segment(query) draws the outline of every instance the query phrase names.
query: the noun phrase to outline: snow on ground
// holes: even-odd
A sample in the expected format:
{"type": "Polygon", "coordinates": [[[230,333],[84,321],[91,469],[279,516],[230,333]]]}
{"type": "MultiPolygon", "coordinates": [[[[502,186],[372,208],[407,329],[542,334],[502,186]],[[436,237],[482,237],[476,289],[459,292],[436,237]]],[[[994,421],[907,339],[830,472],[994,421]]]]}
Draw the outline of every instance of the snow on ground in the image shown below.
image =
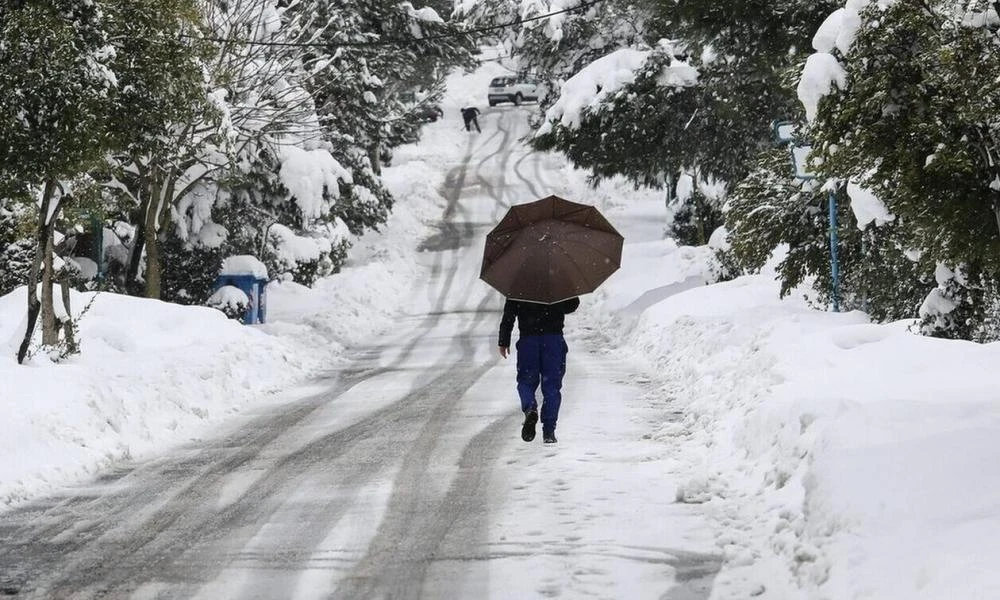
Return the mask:
{"type": "MultiPolygon", "coordinates": [[[[57,365],[44,356],[34,356],[25,366],[18,366],[13,354],[23,332],[26,304],[25,287],[0,298],[0,341],[5,342],[0,360],[0,410],[5,414],[0,430],[0,507],[90,475],[118,460],[160,451],[165,443],[185,442],[217,424],[247,402],[255,401],[317,368],[317,359],[286,341],[226,319],[220,311],[204,307],[185,307],[113,294],[99,294],[79,323],[83,353],[57,365]]],[[[74,293],[73,310],[80,311],[95,295],[74,293]]]]}
{"type": "MultiPolygon", "coordinates": [[[[612,279],[603,291],[607,343],[619,343],[634,356],[651,362],[665,419],[650,436],[674,449],[686,479],[678,491],[678,502],[700,504],[715,525],[717,542],[726,562],[716,582],[713,598],[830,598],[927,599],[1000,597],[1000,578],[995,575],[1000,549],[994,542],[1000,531],[1000,476],[994,466],[1000,458],[1000,406],[988,371],[1000,358],[1000,346],[928,339],[910,333],[907,322],[875,326],[861,313],[836,314],[816,311],[797,298],[778,300],[778,285],[769,274],[682,290],[635,314],[625,309],[639,291],[624,278],[612,279]]],[[[679,265],[693,249],[669,250],[664,241],[664,261],[679,265]]]]}

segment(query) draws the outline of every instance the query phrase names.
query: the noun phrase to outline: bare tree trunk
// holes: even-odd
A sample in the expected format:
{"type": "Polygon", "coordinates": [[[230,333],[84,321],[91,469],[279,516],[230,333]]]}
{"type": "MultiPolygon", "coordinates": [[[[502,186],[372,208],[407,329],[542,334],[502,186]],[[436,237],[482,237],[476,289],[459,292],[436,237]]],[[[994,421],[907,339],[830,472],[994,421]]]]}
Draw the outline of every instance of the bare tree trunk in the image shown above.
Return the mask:
{"type": "Polygon", "coordinates": [[[29,273],[27,288],[27,325],[25,335],[19,348],[17,356],[18,363],[22,364],[26,356],[41,308],[41,303],[37,296],[38,281],[48,237],[46,229],[48,213],[55,187],[54,181],[46,181],[39,213],[37,225],[36,252],[29,273]]]}
{"type": "Polygon", "coordinates": [[[694,191],[694,222],[698,232],[698,245],[703,246],[708,243],[708,237],[705,233],[705,197],[697,190],[694,191]]]}
{"type": "Polygon", "coordinates": [[[162,299],[162,282],[164,257],[160,249],[159,244],[166,239],[170,218],[176,181],[173,170],[160,181],[156,196],[161,198],[159,205],[159,211],[156,217],[156,231],[151,241],[147,241],[147,253],[151,252],[149,248],[153,248],[153,254],[155,262],[156,284],[156,295],[148,294],[149,297],[162,299]]]}
{"type": "Polygon", "coordinates": [[[693,188],[692,192],[694,203],[693,215],[697,232],[699,245],[705,245],[708,241],[705,224],[705,198],[698,186],[700,171],[696,168],[693,174],[693,188]]]}
{"type": "Polygon", "coordinates": [[[44,346],[55,346],[58,342],[58,331],[54,308],[54,293],[53,289],[54,279],[54,226],[55,214],[45,227],[45,238],[41,281],[42,285],[41,294],[42,342],[44,346]]]}
{"type": "Polygon", "coordinates": [[[158,220],[162,190],[159,176],[153,176],[150,191],[150,196],[145,214],[144,233],[144,240],[146,251],[146,258],[145,287],[146,297],[159,299],[161,294],[161,266],[159,249],[157,237],[158,231],[158,220]]]}
{"type": "Polygon", "coordinates": [[[368,149],[368,155],[372,168],[374,174],[378,176],[382,174],[381,154],[380,150],[381,146],[381,137],[380,132],[376,132],[375,137],[371,145],[368,149]]]}
{"type": "Polygon", "coordinates": [[[125,287],[130,294],[139,294],[138,279],[146,239],[145,232],[146,215],[149,209],[150,198],[148,193],[149,185],[148,171],[144,167],[140,167],[141,172],[135,197],[140,198],[138,210],[134,213],[134,219],[136,230],[132,240],[128,264],[125,276],[125,287]]]}
{"type": "Polygon", "coordinates": [[[75,354],[79,352],[79,349],[75,335],[75,325],[72,316],[71,306],[70,283],[71,277],[63,275],[60,279],[61,293],[64,309],[67,316],[66,320],[62,322],[62,328],[68,354],[75,354]]]}
{"type": "Polygon", "coordinates": [[[137,223],[135,233],[130,250],[129,262],[125,278],[125,285],[128,292],[133,294],[137,293],[138,285],[139,269],[141,265],[143,252],[145,245],[145,214],[147,201],[143,201],[139,214],[137,216],[137,223]]]}
{"type": "Polygon", "coordinates": [[[381,167],[380,152],[380,145],[377,140],[368,150],[368,155],[372,168],[373,174],[380,176],[382,171],[381,167]]]}

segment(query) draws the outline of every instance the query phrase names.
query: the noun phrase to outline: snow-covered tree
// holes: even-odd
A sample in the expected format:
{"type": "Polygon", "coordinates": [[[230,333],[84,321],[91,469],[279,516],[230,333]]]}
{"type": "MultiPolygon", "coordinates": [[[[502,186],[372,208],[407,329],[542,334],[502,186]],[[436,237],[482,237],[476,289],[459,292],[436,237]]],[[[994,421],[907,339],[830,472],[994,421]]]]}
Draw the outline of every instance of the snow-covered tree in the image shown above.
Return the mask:
{"type": "Polygon", "coordinates": [[[461,16],[473,27],[482,28],[497,27],[490,34],[497,42],[515,69],[549,81],[557,93],[558,85],[596,60],[623,48],[645,48],[656,41],[647,25],[652,13],[652,4],[648,2],[627,2],[623,0],[582,1],[574,2],[527,0],[506,0],[502,1],[464,0],[456,3],[455,14],[461,16]]]}
{"type": "MultiPolygon", "coordinates": [[[[642,35],[611,35],[619,43],[631,43],[586,65],[562,85],[559,98],[549,110],[534,142],[536,148],[562,151],[579,166],[591,169],[596,179],[620,174],[643,186],[666,186],[668,201],[678,197],[673,188],[683,173],[693,174],[702,183],[717,182],[730,187],[750,172],[752,159],[771,145],[771,121],[792,116],[799,109],[786,78],[816,26],[832,5],[826,2],[782,2],[720,2],[649,2],[632,9],[633,20],[622,19],[642,35]]],[[[719,204],[707,203],[699,194],[688,197],[702,204],[681,205],[678,213],[694,215],[701,222],[696,229],[709,229],[719,218],[719,204]]],[[[581,44],[606,45],[599,31],[594,38],[576,40],[581,44]]]]}
{"type": "MultiPolygon", "coordinates": [[[[730,195],[725,208],[728,242],[723,262],[741,272],[756,272],[771,260],[777,260],[776,269],[781,281],[781,295],[787,295],[803,284],[814,287],[818,303],[829,306],[832,302],[832,278],[828,210],[828,191],[814,181],[798,182],[789,177],[789,157],[787,148],[775,148],[765,154],[758,167],[739,183],[730,195]]],[[[838,254],[840,270],[839,303],[843,310],[862,310],[883,321],[913,318],[932,281],[923,270],[916,254],[906,251],[902,227],[889,215],[879,214],[861,215],[859,204],[843,189],[838,192],[838,254]]],[[[850,186],[856,199],[864,193],[850,186]]]]}
{"type": "Polygon", "coordinates": [[[110,66],[116,75],[119,90],[113,132],[118,141],[116,150],[96,176],[105,182],[110,197],[126,209],[128,218],[135,226],[125,287],[137,292],[136,280],[144,257],[146,267],[145,278],[147,294],[157,298],[161,263],[157,236],[168,221],[173,199],[185,195],[190,169],[200,170],[201,141],[215,134],[218,111],[207,101],[203,78],[209,46],[195,37],[200,18],[195,0],[167,0],[148,7],[138,0],[114,3],[114,16],[116,20],[115,57],[110,66]]]}
{"type": "MultiPolygon", "coordinates": [[[[416,107],[410,98],[414,91],[423,91],[421,102],[433,102],[442,90],[440,83],[451,67],[472,65],[473,38],[460,34],[459,23],[445,21],[432,7],[391,0],[316,0],[300,3],[293,11],[311,25],[311,38],[320,44],[314,52],[326,66],[310,83],[323,125],[331,133],[333,143],[347,153],[353,153],[351,147],[362,147],[376,176],[380,173],[382,159],[391,148],[413,138],[419,124],[412,116],[416,107]]],[[[357,156],[349,160],[357,164],[357,156]]],[[[347,158],[338,154],[338,160],[347,158]]]]}
{"type": "Polygon", "coordinates": [[[948,337],[989,338],[982,328],[993,316],[1000,260],[1000,91],[994,83],[1000,78],[1000,23],[994,2],[945,0],[874,3],[853,0],[829,17],[814,37],[815,54],[808,59],[799,90],[810,117],[816,169],[821,176],[847,180],[870,190],[895,217],[901,238],[899,251],[918,251],[922,273],[936,272],[939,287],[922,307],[927,332],[948,337]]]}
{"type": "Polygon", "coordinates": [[[385,222],[393,199],[379,178],[380,159],[390,147],[415,136],[414,102],[404,100],[403,91],[439,89],[439,81],[450,66],[468,63],[472,44],[467,36],[451,37],[455,27],[444,22],[433,9],[394,2],[331,2],[317,0],[283,3],[260,0],[221,2],[203,0],[202,8],[214,48],[209,64],[211,96],[224,117],[217,136],[204,138],[195,164],[199,171],[186,178],[188,195],[174,197],[172,218],[177,234],[183,243],[170,243],[178,264],[166,268],[171,271],[170,298],[190,301],[205,294],[204,282],[180,281],[194,263],[208,269],[226,252],[255,254],[269,266],[273,276],[289,276],[304,283],[338,269],[345,257],[348,232],[356,234],[385,222]]]}
{"type": "MultiPolygon", "coordinates": [[[[227,230],[213,219],[213,212],[229,195],[224,185],[234,185],[242,178],[252,178],[254,169],[266,169],[272,176],[282,172],[309,169],[307,181],[320,180],[318,185],[285,188],[283,197],[273,201],[295,203],[301,212],[300,229],[306,230],[314,220],[326,217],[353,177],[330,154],[332,148],[317,117],[315,102],[305,86],[326,64],[307,55],[309,36],[305,25],[289,17],[279,3],[268,0],[197,0],[198,29],[181,23],[174,34],[197,50],[186,63],[198,72],[197,86],[186,89],[182,111],[166,112],[154,128],[162,132],[153,145],[134,146],[119,158],[118,176],[110,183],[137,207],[136,234],[129,273],[130,278],[138,278],[142,263],[146,296],[160,297],[163,266],[160,245],[166,242],[178,261],[190,260],[198,247],[213,255],[226,241],[227,230]]],[[[200,296],[183,283],[170,283],[179,298],[200,296]]],[[[216,273],[199,273],[194,279],[210,281],[216,273]]],[[[180,264],[169,267],[176,273],[193,272],[180,264]]],[[[141,89],[157,89],[145,80],[141,89]]]]}
{"type": "Polygon", "coordinates": [[[73,191],[67,181],[97,162],[115,144],[108,132],[116,81],[108,65],[115,52],[110,43],[109,24],[102,4],[83,0],[51,0],[4,6],[0,34],[0,146],[0,180],[5,194],[38,199],[35,221],[35,253],[28,276],[28,326],[18,354],[18,361],[24,360],[39,314],[42,319],[43,344],[52,345],[58,341],[57,319],[53,299],[55,228],[63,204],[71,199],[73,191]],[[39,278],[42,284],[40,298],[35,292],[39,278]]]}

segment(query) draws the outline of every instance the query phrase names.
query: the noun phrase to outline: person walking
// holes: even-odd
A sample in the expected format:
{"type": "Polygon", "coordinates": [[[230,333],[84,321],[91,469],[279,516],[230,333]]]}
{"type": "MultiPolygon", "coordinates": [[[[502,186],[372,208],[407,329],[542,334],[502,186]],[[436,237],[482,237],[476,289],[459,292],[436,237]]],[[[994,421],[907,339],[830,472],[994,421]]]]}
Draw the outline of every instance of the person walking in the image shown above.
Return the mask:
{"type": "Polygon", "coordinates": [[[460,110],[464,121],[465,128],[467,131],[471,131],[471,125],[475,126],[477,132],[482,133],[477,118],[480,112],[477,108],[469,106],[471,107],[465,107],[460,110]]]}
{"type": "Polygon", "coordinates": [[[518,324],[519,338],[516,345],[517,387],[522,409],[525,416],[521,433],[523,441],[530,442],[535,438],[539,412],[536,399],[536,392],[540,385],[542,394],[541,418],[544,444],[553,444],[557,442],[555,432],[561,401],[561,388],[566,369],[567,346],[563,334],[565,315],[573,312],[580,306],[579,298],[573,298],[552,304],[543,304],[507,299],[499,329],[499,353],[505,360],[509,355],[512,331],[516,319],[518,324]]]}

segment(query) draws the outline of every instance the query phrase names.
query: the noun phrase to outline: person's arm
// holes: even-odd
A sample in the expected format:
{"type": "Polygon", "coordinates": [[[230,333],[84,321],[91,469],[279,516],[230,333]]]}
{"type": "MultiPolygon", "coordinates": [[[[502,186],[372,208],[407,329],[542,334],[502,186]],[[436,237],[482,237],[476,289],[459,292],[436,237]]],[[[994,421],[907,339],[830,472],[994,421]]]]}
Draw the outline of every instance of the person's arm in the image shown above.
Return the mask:
{"type": "Polygon", "coordinates": [[[576,311],[580,304],[580,299],[577,297],[566,300],[561,303],[564,314],[568,314],[576,311]]]}
{"type": "Polygon", "coordinates": [[[516,317],[516,304],[509,299],[506,300],[500,324],[498,344],[500,353],[502,357],[506,358],[508,354],[511,341],[511,337],[516,317]]]}

